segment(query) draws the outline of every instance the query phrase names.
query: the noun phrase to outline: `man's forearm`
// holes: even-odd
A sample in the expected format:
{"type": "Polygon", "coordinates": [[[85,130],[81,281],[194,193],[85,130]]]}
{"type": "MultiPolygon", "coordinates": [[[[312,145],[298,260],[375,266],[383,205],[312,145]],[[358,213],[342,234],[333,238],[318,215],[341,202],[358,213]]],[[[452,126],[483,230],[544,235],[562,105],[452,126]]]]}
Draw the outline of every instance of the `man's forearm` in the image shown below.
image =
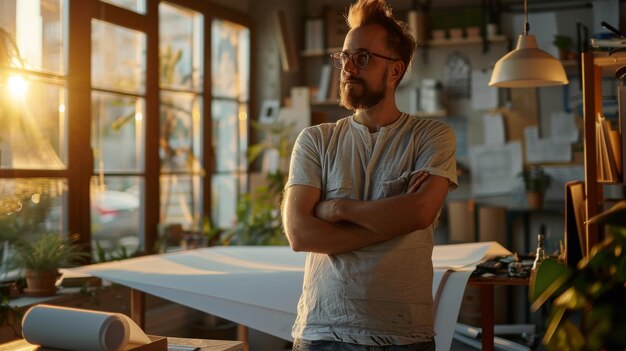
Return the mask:
{"type": "Polygon", "coordinates": [[[319,189],[303,186],[291,186],[286,192],[282,210],[284,229],[292,248],[296,251],[304,251],[331,254],[338,254],[353,251],[368,246],[391,239],[387,233],[376,233],[354,223],[340,222],[331,223],[314,216],[313,208],[319,200],[319,189]]]}
{"type": "Polygon", "coordinates": [[[416,230],[425,228],[433,223],[445,199],[449,185],[448,180],[441,177],[431,176],[418,191],[408,194],[403,194],[383,199],[371,201],[363,201],[339,199],[327,201],[322,205],[323,209],[317,208],[316,212],[320,217],[330,221],[347,221],[363,227],[373,232],[391,237],[407,234],[416,230]]]}

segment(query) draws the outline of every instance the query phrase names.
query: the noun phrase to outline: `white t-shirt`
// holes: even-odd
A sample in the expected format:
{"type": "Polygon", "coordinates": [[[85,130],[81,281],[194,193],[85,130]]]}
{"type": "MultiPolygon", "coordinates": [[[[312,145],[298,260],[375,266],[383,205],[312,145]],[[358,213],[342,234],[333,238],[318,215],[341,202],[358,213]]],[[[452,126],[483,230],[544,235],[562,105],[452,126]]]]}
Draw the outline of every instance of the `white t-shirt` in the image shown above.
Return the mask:
{"type": "MultiPolygon", "coordinates": [[[[433,338],[432,263],[433,233],[437,220],[431,226],[388,241],[348,253],[337,255],[309,253],[306,262],[302,294],[298,306],[298,315],[292,331],[292,337],[308,340],[331,340],[370,345],[400,345],[429,340],[433,338]]],[[[342,198],[360,200],[375,200],[404,193],[412,174],[421,171],[448,178],[451,188],[457,187],[454,133],[448,126],[440,122],[402,114],[394,123],[380,128],[375,140],[366,126],[359,124],[352,116],[330,123],[309,127],[302,131],[295,144],[291,159],[289,177],[286,187],[294,185],[306,185],[320,188],[322,199],[342,198]]]]}

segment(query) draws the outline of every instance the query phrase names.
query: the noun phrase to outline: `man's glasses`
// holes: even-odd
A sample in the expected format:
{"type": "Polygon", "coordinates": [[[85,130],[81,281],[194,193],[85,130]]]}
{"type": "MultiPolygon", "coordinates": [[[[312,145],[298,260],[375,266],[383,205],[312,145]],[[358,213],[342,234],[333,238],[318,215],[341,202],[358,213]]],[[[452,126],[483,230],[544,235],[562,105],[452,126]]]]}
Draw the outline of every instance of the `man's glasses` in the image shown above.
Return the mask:
{"type": "Polygon", "coordinates": [[[343,69],[349,58],[356,68],[360,69],[364,69],[368,64],[371,56],[375,56],[383,59],[395,61],[400,60],[398,59],[389,57],[379,54],[371,52],[368,50],[363,49],[355,51],[354,53],[349,53],[342,51],[336,52],[330,55],[333,61],[334,66],[338,69],[343,69]]]}

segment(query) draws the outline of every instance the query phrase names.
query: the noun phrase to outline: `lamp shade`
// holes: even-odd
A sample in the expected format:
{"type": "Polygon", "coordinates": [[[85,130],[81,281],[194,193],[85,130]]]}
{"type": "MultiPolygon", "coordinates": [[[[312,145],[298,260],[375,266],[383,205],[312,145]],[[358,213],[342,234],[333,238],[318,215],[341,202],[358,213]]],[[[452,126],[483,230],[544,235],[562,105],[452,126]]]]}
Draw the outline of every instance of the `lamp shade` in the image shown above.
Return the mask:
{"type": "Polygon", "coordinates": [[[516,48],[501,58],[496,64],[493,71],[489,85],[494,87],[515,88],[522,88],[561,85],[569,84],[563,66],[559,60],[546,52],[538,48],[536,39],[534,35],[525,34],[527,35],[519,35],[516,48]]]}

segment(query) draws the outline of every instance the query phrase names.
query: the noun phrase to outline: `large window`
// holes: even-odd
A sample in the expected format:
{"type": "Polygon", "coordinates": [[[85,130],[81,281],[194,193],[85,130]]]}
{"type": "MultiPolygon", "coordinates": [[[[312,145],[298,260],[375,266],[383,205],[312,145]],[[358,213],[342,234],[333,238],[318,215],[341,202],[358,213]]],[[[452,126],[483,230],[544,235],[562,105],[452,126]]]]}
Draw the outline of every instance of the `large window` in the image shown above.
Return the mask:
{"type": "Polygon", "coordinates": [[[0,280],[15,278],[16,273],[7,270],[12,250],[12,244],[17,240],[28,240],[49,231],[63,232],[67,230],[65,219],[67,181],[65,176],[67,163],[67,120],[66,115],[67,79],[65,63],[65,2],[61,0],[2,0],[0,4],[0,280]]]}
{"type": "Polygon", "coordinates": [[[212,103],[213,147],[215,154],[215,173],[213,177],[213,207],[212,217],[215,224],[222,228],[228,228],[234,225],[236,220],[236,205],[239,195],[246,190],[247,161],[246,152],[248,145],[249,85],[249,53],[250,33],[246,27],[228,21],[214,20],[212,24],[212,103]]]}
{"type": "Polygon", "coordinates": [[[94,162],[94,174],[92,178],[90,195],[91,205],[91,235],[92,246],[98,250],[113,251],[123,249],[129,252],[145,249],[143,239],[144,233],[140,216],[142,209],[145,144],[145,131],[143,125],[146,86],[146,34],[142,32],[98,20],[91,20],[91,83],[92,87],[91,140],[94,162]],[[111,47],[125,48],[123,50],[111,50],[111,47]]]}
{"type": "Polygon", "coordinates": [[[1,279],[9,279],[13,273],[6,270],[14,239],[35,237],[46,232],[78,234],[81,242],[102,253],[96,260],[118,257],[121,251],[129,255],[135,251],[154,252],[159,246],[158,228],[161,223],[182,225],[186,230],[198,230],[206,218],[221,226],[232,225],[237,197],[245,189],[247,170],[245,152],[248,142],[250,34],[245,18],[206,2],[123,0],[1,0],[0,5],[0,256],[1,279]]]}
{"type": "Polygon", "coordinates": [[[203,189],[202,178],[204,174],[204,168],[202,160],[202,132],[204,116],[203,109],[203,65],[201,60],[203,43],[202,29],[204,24],[203,16],[197,12],[163,3],[159,7],[159,59],[161,92],[160,97],[160,132],[159,147],[161,196],[160,201],[160,217],[162,223],[173,224],[180,224],[188,230],[200,230],[202,222],[202,208],[201,193],[203,189]]]}

